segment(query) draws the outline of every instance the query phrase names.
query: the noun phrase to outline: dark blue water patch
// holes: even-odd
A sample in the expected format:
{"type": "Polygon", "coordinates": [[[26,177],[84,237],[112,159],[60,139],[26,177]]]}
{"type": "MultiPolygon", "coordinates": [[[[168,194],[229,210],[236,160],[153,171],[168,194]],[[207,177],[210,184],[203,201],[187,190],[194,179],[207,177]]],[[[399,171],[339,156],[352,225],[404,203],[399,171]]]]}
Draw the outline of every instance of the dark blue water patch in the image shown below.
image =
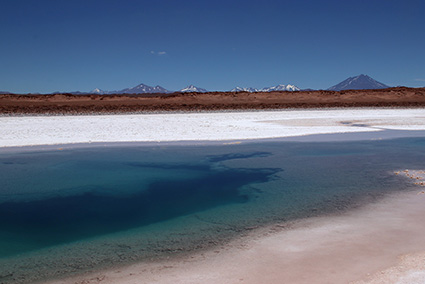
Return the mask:
{"type": "Polygon", "coordinates": [[[209,161],[214,163],[216,162],[220,162],[230,160],[239,159],[256,158],[263,157],[267,157],[272,155],[273,154],[269,152],[265,152],[257,151],[258,152],[248,153],[232,153],[221,155],[213,155],[205,157],[209,160],[209,161]]]}
{"type": "Polygon", "coordinates": [[[124,165],[141,168],[150,168],[168,170],[186,170],[203,171],[208,170],[211,168],[209,164],[184,164],[180,163],[170,164],[162,163],[158,163],[148,162],[150,163],[142,162],[125,162],[124,165]]]}
{"type": "Polygon", "coordinates": [[[27,164],[22,162],[8,161],[2,161],[2,164],[7,165],[22,165],[27,164]]]}
{"type": "MultiPolygon", "coordinates": [[[[249,196],[240,193],[238,189],[247,184],[264,182],[270,179],[273,174],[277,173],[281,169],[231,169],[214,171],[202,165],[195,169],[207,171],[203,177],[181,180],[163,180],[154,182],[139,192],[129,195],[102,195],[102,188],[92,186],[89,190],[80,188],[73,191],[77,192],[83,192],[83,194],[23,202],[7,202],[0,204],[0,227],[2,228],[3,242],[8,242],[24,237],[26,246],[0,247],[0,257],[11,255],[34,249],[78,240],[86,238],[129,229],[193,213],[229,203],[242,203],[248,201],[249,196]]],[[[118,193],[120,188],[115,189],[118,193]]]]}

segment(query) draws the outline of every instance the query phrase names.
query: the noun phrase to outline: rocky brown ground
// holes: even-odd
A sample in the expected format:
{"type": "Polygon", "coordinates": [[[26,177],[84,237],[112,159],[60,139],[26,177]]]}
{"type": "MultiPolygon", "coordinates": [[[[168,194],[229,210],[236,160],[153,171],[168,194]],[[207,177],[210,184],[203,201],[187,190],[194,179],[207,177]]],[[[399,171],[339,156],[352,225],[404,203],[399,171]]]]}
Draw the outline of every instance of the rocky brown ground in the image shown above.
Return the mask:
{"type": "Polygon", "coordinates": [[[345,107],[425,107],[425,88],[414,88],[399,87],[377,90],[318,91],[254,93],[241,92],[237,93],[225,92],[191,93],[106,95],[80,95],[64,94],[36,95],[0,94],[0,114],[73,114],[96,113],[120,113],[162,111],[203,111],[226,110],[269,109],[300,108],[345,107]]]}

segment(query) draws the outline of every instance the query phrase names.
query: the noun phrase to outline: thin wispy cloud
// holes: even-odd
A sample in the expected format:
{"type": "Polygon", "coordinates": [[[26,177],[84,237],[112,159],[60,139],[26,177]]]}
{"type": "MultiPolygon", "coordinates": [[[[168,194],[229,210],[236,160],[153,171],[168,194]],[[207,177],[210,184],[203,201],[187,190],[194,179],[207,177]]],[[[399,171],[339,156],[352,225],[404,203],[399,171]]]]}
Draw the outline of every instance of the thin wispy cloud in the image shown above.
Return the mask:
{"type": "Polygon", "coordinates": [[[425,79],[420,78],[416,78],[418,79],[415,79],[415,81],[421,82],[425,82],[425,79]]]}
{"type": "Polygon", "coordinates": [[[165,55],[168,53],[165,51],[151,51],[150,53],[153,55],[157,55],[160,56],[165,55]]]}

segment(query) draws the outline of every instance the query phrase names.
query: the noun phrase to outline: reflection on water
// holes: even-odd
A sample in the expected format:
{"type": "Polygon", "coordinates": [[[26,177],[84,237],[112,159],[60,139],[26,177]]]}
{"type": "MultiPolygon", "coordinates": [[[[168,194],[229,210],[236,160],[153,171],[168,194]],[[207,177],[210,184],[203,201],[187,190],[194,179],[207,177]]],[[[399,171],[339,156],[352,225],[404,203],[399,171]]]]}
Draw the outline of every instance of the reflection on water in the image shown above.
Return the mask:
{"type": "Polygon", "coordinates": [[[75,273],[85,270],[205,248],[244,234],[249,228],[306,217],[338,212],[372,201],[389,192],[407,188],[411,186],[389,173],[396,168],[424,168],[424,138],[376,141],[311,143],[270,142],[207,146],[179,146],[72,149],[61,151],[23,152],[3,152],[0,156],[0,283],[29,283],[35,280],[75,273]]]}

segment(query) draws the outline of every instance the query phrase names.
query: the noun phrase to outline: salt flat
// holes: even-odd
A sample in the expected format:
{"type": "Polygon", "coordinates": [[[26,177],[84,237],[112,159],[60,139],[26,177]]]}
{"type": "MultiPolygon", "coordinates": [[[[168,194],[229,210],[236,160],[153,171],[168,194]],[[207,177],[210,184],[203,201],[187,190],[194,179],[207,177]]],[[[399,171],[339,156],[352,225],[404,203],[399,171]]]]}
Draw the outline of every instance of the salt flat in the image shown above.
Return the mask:
{"type": "Polygon", "coordinates": [[[386,129],[397,130],[425,130],[425,109],[418,108],[404,109],[365,109],[330,109],[228,112],[136,114],[108,115],[56,116],[6,116],[0,117],[0,147],[39,145],[49,145],[75,143],[108,142],[144,142],[167,141],[186,141],[205,140],[209,141],[275,138],[315,134],[369,132],[386,129]]]}

